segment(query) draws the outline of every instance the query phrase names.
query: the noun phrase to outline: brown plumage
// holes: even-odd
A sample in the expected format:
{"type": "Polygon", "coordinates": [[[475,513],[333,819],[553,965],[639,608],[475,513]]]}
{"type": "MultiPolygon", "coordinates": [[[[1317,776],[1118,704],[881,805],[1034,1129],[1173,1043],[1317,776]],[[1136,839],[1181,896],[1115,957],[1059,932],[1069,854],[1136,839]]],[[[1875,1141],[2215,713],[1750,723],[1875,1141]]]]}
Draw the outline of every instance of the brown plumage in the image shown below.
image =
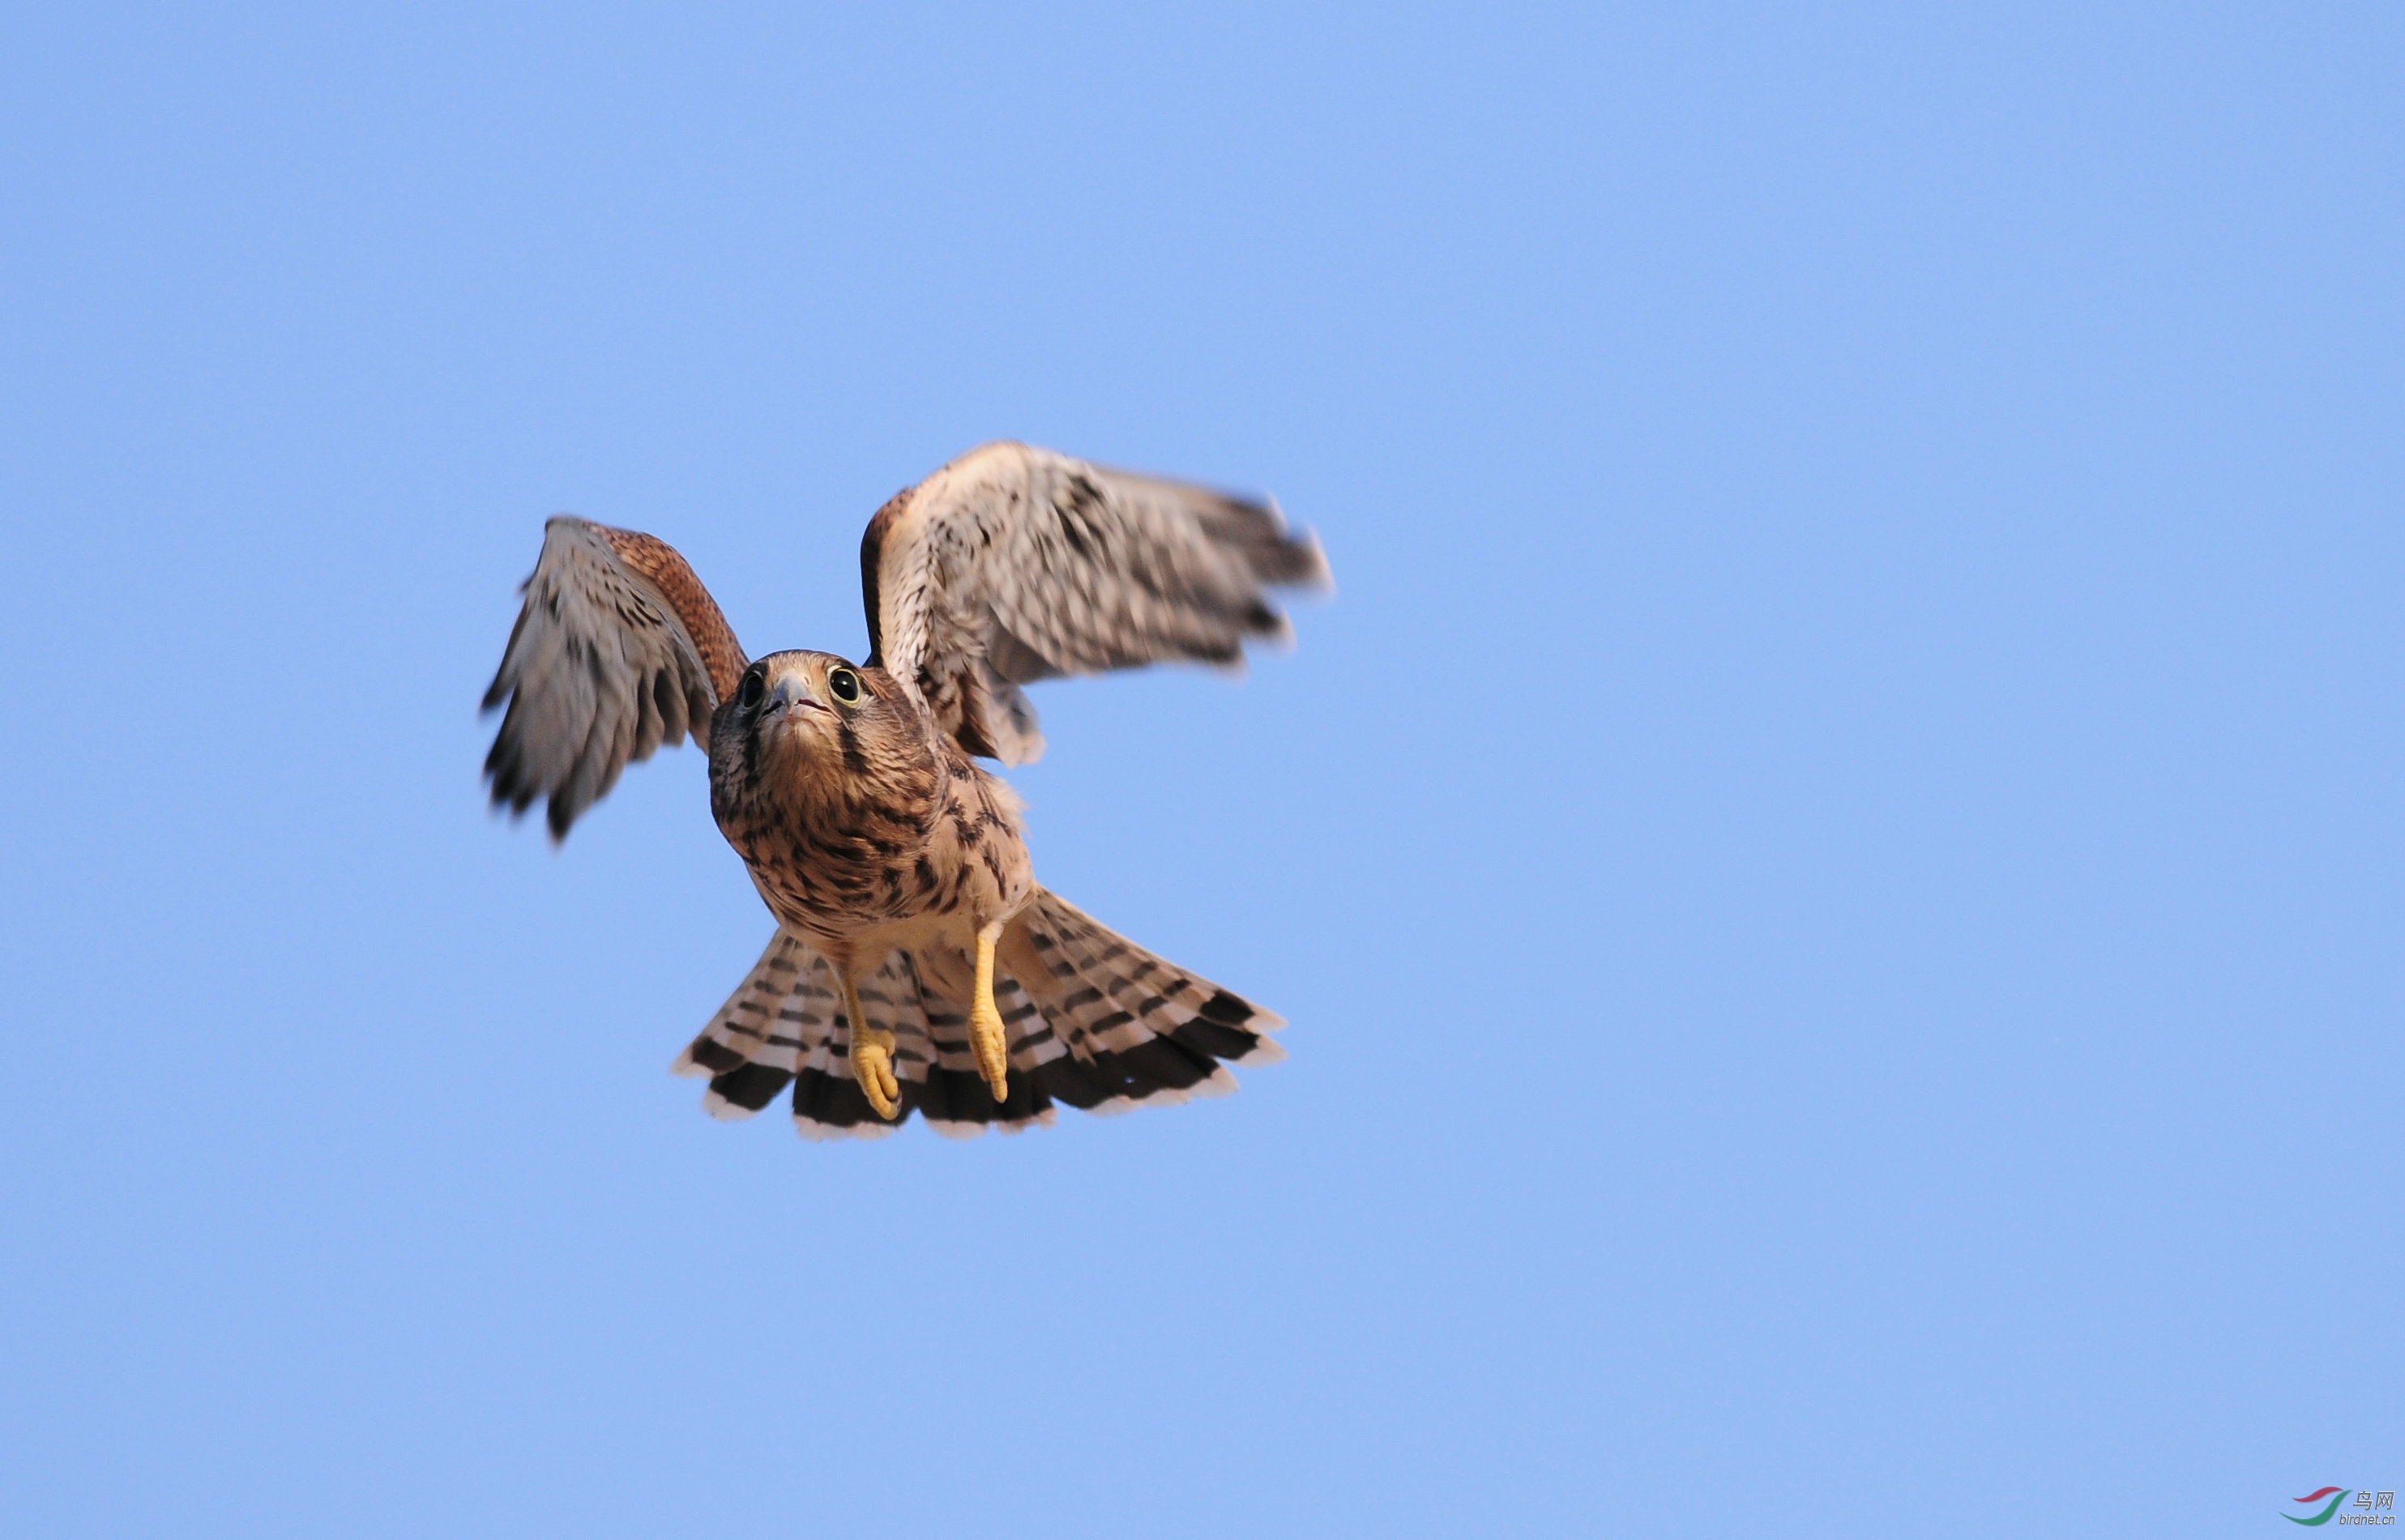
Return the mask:
{"type": "Polygon", "coordinates": [[[751,662],[687,563],[654,537],[555,517],[486,706],[510,705],[487,763],[495,802],[521,811],[543,796],[555,839],[635,761],[689,733],[709,748],[712,813],[780,925],[759,963],[675,1066],[712,1079],[706,1105],[725,1116],[753,1112],[791,1084],[797,1126],[808,1135],[883,1132],[917,1108],[949,1133],[1051,1121],[1054,1101],[1100,1110],[1233,1088],[1223,1064],[1273,1060],[1275,1016],[1117,936],[1034,883],[1015,794],[970,756],[1024,762],[1042,751],[1022,682],[1177,657],[1240,666],[1242,637],[1287,634],[1263,585],[1327,581],[1315,541],[1287,534],[1273,507],[1099,468],[1019,444],[995,444],[964,456],[888,504],[872,522],[861,550],[872,657],[857,666],[824,651],[780,651],[751,662]]]}

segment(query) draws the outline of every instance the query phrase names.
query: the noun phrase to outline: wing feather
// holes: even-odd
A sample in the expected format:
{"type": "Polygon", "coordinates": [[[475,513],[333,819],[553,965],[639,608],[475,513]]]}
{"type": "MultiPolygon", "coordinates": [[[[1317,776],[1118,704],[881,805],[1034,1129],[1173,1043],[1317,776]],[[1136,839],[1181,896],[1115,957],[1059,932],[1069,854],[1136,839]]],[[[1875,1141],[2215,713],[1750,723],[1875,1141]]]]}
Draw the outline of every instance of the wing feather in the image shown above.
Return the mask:
{"type": "Polygon", "coordinates": [[[610,791],[626,765],[690,735],[704,748],[716,701],[731,692],[747,663],[722,614],[679,554],[654,538],[564,515],[548,520],[541,553],[522,589],[525,600],[499,668],[482,704],[486,711],[509,705],[485,764],[493,803],[521,814],[537,799],[547,799],[547,819],[554,840],[562,839],[578,816],[610,791]]]}
{"type": "Polygon", "coordinates": [[[1037,759],[1044,746],[1034,712],[1019,687],[1035,679],[1186,660],[1241,669],[1245,638],[1288,639],[1290,628],[1265,591],[1278,585],[1326,586],[1329,570],[1315,537],[1289,533],[1273,502],[1252,502],[1189,484],[1110,469],[1028,445],[1000,441],[968,453],[889,503],[869,525],[861,553],[873,663],[887,668],[968,750],[1015,763],[1037,759]]]}

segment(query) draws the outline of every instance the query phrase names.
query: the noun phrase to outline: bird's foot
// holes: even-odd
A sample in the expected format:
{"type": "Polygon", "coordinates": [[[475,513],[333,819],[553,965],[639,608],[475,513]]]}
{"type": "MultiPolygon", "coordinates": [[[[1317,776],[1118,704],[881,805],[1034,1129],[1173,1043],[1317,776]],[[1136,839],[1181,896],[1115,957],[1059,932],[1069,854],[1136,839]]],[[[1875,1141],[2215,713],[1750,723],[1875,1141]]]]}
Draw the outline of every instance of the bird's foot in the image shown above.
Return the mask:
{"type": "Polygon", "coordinates": [[[856,1033],[851,1053],[853,1074],[870,1104],[879,1116],[891,1122],[900,1115],[899,1086],[893,1062],[894,1038],[892,1032],[869,1029],[856,1033]]]}
{"type": "Polygon", "coordinates": [[[980,1071],[997,1102],[1006,1101],[1008,1097],[1007,1077],[1008,1066],[1005,1025],[990,996],[973,1004],[968,1022],[972,1046],[980,1071]]]}
{"type": "Polygon", "coordinates": [[[901,1112],[899,1083],[892,1062],[895,1042],[893,1033],[867,1025],[855,987],[848,977],[844,982],[846,1014],[851,1026],[851,1057],[853,1073],[867,1100],[880,1117],[890,1122],[899,1117],[901,1112]]]}
{"type": "Polygon", "coordinates": [[[994,1001],[993,982],[995,948],[1004,925],[999,920],[982,927],[977,935],[974,993],[968,1021],[972,1046],[981,1072],[997,1104],[1008,1100],[1007,1072],[1008,1066],[1006,1027],[994,1001]]]}

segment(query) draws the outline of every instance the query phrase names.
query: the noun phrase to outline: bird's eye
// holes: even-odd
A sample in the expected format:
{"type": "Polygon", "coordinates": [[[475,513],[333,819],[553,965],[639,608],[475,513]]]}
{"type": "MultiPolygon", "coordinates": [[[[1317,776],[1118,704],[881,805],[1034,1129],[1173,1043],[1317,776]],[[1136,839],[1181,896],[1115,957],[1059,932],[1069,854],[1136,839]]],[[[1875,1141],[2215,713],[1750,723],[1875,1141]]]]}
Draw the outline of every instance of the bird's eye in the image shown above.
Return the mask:
{"type": "Polygon", "coordinates": [[[850,669],[838,667],[830,671],[827,679],[829,691],[838,699],[847,703],[858,702],[862,693],[861,682],[857,675],[850,669]]]}
{"type": "Polygon", "coordinates": [[[737,703],[739,709],[748,711],[757,707],[765,693],[765,676],[757,670],[744,675],[739,686],[737,703]]]}

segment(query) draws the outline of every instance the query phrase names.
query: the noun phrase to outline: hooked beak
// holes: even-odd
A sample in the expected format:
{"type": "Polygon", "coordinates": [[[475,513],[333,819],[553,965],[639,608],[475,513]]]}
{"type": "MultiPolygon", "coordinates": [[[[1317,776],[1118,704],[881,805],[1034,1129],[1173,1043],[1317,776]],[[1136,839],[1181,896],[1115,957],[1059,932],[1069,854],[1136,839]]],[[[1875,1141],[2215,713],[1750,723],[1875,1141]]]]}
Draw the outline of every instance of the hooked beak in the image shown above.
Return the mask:
{"type": "Polygon", "coordinates": [[[781,677],[771,686],[758,714],[758,721],[764,723],[790,709],[805,707],[823,711],[827,708],[810,693],[806,684],[796,676],[789,674],[781,677]]]}

